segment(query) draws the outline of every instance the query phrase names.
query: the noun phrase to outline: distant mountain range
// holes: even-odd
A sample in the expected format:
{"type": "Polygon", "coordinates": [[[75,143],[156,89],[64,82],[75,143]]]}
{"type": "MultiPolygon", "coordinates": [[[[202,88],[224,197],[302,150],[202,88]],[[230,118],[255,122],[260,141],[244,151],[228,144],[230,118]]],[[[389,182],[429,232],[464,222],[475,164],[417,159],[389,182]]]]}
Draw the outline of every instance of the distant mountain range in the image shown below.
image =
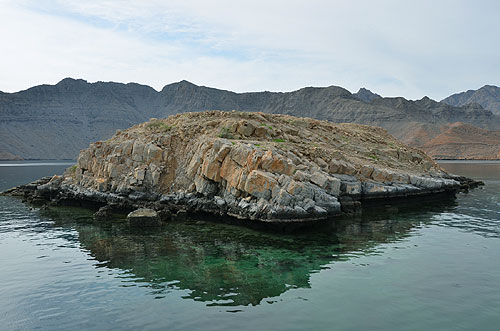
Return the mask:
{"type": "Polygon", "coordinates": [[[453,106],[463,106],[469,104],[476,103],[482,106],[482,107],[491,111],[495,114],[500,115],[500,87],[490,85],[486,85],[477,90],[469,90],[465,92],[454,94],[442,100],[442,102],[446,103],[453,106]]]}
{"type": "Polygon", "coordinates": [[[196,85],[186,81],[167,85],[159,92],[148,86],[132,83],[126,84],[110,82],[89,83],[80,79],[67,78],[55,85],[42,85],[14,93],[0,93],[0,159],[75,159],[80,149],[87,147],[90,142],[110,138],[117,129],[123,129],[155,117],[159,118],[182,112],[217,109],[226,110],[258,111],[315,118],[339,122],[353,122],[384,127],[392,134],[406,143],[423,149],[436,158],[499,158],[500,142],[500,119],[498,107],[500,100],[498,87],[486,86],[478,90],[453,95],[440,102],[425,97],[419,100],[411,101],[401,97],[385,98],[364,88],[353,94],[341,87],[307,87],[291,92],[263,92],[239,93],[196,85]]]}

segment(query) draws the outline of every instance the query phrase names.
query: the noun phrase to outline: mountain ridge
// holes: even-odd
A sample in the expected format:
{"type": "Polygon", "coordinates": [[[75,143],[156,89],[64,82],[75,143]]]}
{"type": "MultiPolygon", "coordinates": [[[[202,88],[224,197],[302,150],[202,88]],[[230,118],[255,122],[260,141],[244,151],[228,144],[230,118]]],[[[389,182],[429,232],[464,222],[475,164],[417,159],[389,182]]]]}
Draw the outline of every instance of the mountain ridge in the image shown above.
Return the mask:
{"type": "Polygon", "coordinates": [[[467,91],[454,94],[442,100],[442,102],[449,104],[453,106],[463,106],[467,104],[476,103],[498,115],[500,115],[500,87],[493,85],[486,85],[476,90],[467,90],[467,91]]]}
{"type": "Polygon", "coordinates": [[[368,89],[362,87],[357,92],[352,95],[354,95],[361,100],[366,102],[369,103],[375,99],[381,98],[383,97],[378,94],[373,92],[368,89]]]}
{"type": "Polygon", "coordinates": [[[150,86],[135,83],[100,82],[90,83],[82,79],[66,78],[54,85],[40,85],[18,92],[0,94],[0,153],[30,159],[74,159],[80,149],[87,147],[90,142],[110,138],[117,129],[124,129],[152,118],[161,118],[177,113],[210,110],[234,110],[282,114],[340,122],[348,122],[380,126],[398,138],[411,145],[423,148],[424,144],[412,142],[407,132],[425,123],[431,139],[447,124],[461,122],[472,125],[484,130],[500,130],[500,117],[478,105],[470,104],[463,107],[457,107],[425,97],[414,101],[400,97],[384,98],[364,88],[353,94],[344,88],[333,85],[326,87],[306,87],[290,92],[248,92],[240,93],[197,85],[185,80],[165,85],[159,92],[150,86]],[[369,102],[363,101],[359,96],[360,91],[368,96],[369,102]]]}

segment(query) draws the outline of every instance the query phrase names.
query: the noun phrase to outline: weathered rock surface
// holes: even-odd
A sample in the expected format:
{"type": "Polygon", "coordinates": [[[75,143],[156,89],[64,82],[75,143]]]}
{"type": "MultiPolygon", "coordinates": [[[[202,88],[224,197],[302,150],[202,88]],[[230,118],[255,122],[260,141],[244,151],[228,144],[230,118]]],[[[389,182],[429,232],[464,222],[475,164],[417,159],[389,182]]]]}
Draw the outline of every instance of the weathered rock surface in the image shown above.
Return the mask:
{"type": "MultiPolygon", "coordinates": [[[[359,202],[368,199],[385,199],[446,192],[453,193],[461,188],[462,179],[445,173],[432,159],[422,152],[404,145],[381,128],[354,124],[338,124],[306,118],[258,113],[208,111],[208,112],[179,114],[165,119],[154,119],[124,131],[119,131],[109,140],[95,142],[80,153],[76,166],[68,169],[65,174],[38,183],[25,195],[57,201],[84,201],[131,210],[143,207],[158,211],[169,210],[177,218],[188,212],[206,212],[218,215],[229,215],[240,219],[270,222],[283,222],[321,220],[359,207],[359,202]]],[[[154,215],[150,217],[156,225],[159,215],[154,215]]],[[[139,219],[145,220],[144,209],[139,219]]],[[[129,214],[130,221],[136,216],[129,214]]]]}

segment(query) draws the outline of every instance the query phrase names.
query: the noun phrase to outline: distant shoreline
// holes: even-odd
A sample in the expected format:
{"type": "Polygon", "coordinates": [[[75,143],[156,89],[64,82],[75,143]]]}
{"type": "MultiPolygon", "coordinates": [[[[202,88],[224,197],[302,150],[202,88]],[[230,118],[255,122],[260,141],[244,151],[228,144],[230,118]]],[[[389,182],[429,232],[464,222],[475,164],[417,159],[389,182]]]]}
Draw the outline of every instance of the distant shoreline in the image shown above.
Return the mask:
{"type": "Polygon", "coordinates": [[[29,161],[27,162],[38,161],[44,161],[61,162],[65,161],[70,162],[76,162],[76,159],[25,159],[19,158],[21,159],[0,159],[0,162],[22,162],[29,161]]]}
{"type": "Polygon", "coordinates": [[[436,159],[438,160],[434,160],[438,163],[483,163],[500,163],[500,159],[436,159]]]}

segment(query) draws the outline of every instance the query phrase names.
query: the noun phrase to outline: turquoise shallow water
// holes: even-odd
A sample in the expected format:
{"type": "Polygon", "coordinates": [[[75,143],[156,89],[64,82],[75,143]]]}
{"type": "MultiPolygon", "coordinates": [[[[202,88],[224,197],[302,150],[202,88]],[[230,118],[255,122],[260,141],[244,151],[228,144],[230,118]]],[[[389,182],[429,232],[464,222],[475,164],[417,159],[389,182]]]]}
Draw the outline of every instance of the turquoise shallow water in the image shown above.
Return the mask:
{"type": "MultiPolygon", "coordinates": [[[[368,213],[353,219],[341,219],[301,234],[274,234],[196,219],[170,224],[159,231],[132,231],[118,217],[114,223],[96,224],[91,222],[91,211],[72,208],[56,208],[46,211],[31,209],[16,199],[0,196],[0,317],[2,330],[165,330],[218,330],[222,329],[265,330],[498,330],[500,320],[500,163],[474,164],[452,163],[442,165],[453,172],[484,179],[487,185],[468,194],[460,194],[456,200],[429,201],[415,205],[395,206],[368,213]]],[[[68,164],[36,166],[0,166],[0,189],[63,170],[68,164]]]]}

